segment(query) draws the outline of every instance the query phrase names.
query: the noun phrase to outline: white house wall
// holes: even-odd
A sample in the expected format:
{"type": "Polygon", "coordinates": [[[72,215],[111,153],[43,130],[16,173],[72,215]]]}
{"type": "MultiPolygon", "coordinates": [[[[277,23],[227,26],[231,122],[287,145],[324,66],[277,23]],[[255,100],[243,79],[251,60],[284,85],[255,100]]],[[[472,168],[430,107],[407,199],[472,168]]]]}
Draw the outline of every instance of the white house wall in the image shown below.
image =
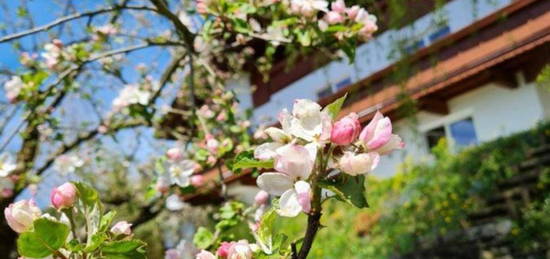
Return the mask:
{"type": "Polygon", "coordinates": [[[429,39],[429,35],[437,29],[433,22],[443,13],[451,34],[509,4],[512,0],[455,0],[448,3],[436,13],[432,12],[418,19],[413,23],[398,30],[390,30],[386,31],[372,40],[358,47],[355,63],[350,65],[346,58],[339,61],[334,61],[294,82],[285,88],[272,95],[267,103],[255,108],[254,117],[254,122],[274,122],[278,111],[284,108],[290,108],[294,99],[301,98],[318,99],[317,93],[328,86],[332,87],[333,91],[337,90],[334,85],[349,76],[352,83],[367,77],[373,73],[395,62],[399,56],[391,53],[395,49],[395,42],[400,39],[406,39],[412,42],[418,39],[422,39],[425,46],[432,44],[429,39]]]}
{"type": "Polygon", "coordinates": [[[449,114],[444,116],[437,115],[421,111],[416,117],[416,125],[409,123],[410,119],[403,119],[395,123],[396,132],[406,141],[406,148],[402,151],[396,151],[391,156],[383,158],[379,167],[373,173],[378,176],[385,177],[393,175],[398,170],[398,166],[406,159],[414,161],[427,161],[431,159],[428,150],[424,133],[436,127],[448,125],[456,121],[470,117],[472,118],[478,141],[483,142],[493,140],[499,137],[506,136],[535,127],[540,122],[550,119],[550,93],[533,83],[520,83],[519,87],[510,89],[491,83],[456,97],[448,101],[449,114]]]}

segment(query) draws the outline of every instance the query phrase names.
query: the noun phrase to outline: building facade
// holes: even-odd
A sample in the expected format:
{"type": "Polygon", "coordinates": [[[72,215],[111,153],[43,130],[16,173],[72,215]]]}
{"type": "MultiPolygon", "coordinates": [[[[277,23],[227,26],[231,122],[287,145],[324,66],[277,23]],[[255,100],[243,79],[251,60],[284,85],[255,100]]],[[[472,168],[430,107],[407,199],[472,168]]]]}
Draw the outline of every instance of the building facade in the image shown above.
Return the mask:
{"type": "Polygon", "coordinates": [[[397,133],[402,136],[407,145],[403,152],[393,152],[373,174],[383,177],[388,177],[396,173],[400,164],[407,159],[422,161],[430,159],[430,150],[441,137],[447,137],[450,148],[456,150],[531,128],[541,121],[550,119],[550,92],[535,84],[535,79],[542,69],[550,63],[550,2],[533,0],[454,0],[448,2],[441,8],[430,10],[407,26],[397,30],[387,30],[379,34],[372,40],[358,47],[356,61],[350,64],[347,60],[334,61],[315,67],[306,59],[298,62],[290,72],[282,69],[272,74],[272,80],[267,83],[254,81],[254,76],[247,75],[230,83],[244,107],[254,109],[253,122],[270,124],[276,122],[276,113],[284,108],[290,108],[294,99],[301,98],[314,99],[325,105],[348,92],[348,98],[342,113],[356,112],[365,124],[378,109],[394,120],[397,133]],[[401,71],[405,71],[400,80],[393,80],[401,71]],[[413,115],[409,115],[408,109],[418,110],[413,115]],[[413,102],[415,106],[406,106],[405,102],[413,102]]]}

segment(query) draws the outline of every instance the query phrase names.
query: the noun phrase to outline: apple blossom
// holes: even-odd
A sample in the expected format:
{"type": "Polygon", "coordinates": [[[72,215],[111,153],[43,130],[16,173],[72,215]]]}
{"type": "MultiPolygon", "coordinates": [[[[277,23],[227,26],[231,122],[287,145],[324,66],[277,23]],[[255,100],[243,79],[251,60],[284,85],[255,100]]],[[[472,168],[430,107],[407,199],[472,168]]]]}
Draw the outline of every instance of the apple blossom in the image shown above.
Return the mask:
{"type": "Polygon", "coordinates": [[[361,131],[359,138],[362,143],[370,150],[374,150],[383,146],[390,141],[392,134],[392,125],[390,120],[388,117],[384,117],[380,112],[377,112],[373,118],[365,128],[361,131]]]}
{"type": "Polygon", "coordinates": [[[206,146],[209,151],[214,154],[216,154],[220,145],[219,141],[214,138],[213,136],[209,135],[207,135],[206,138],[206,146]]]}
{"type": "Polygon", "coordinates": [[[126,85],[120,92],[118,96],[112,101],[113,108],[115,111],[119,111],[123,108],[135,104],[147,105],[151,96],[150,92],[142,90],[136,85],[126,85]]]}
{"type": "Polygon", "coordinates": [[[36,53],[30,54],[27,52],[23,52],[20,57],[20,61],[22,65],[29,67],[35,64],[36,60],[38,57],[38,55],[36,53]]]}
{"type": "Polygon", "coordinates": [[[309,17],[313,16],[316,12],[321,11],[327,12],[328,2],[324,0],[290,0],[290,3],[291,11],[297,14],[301,14],[301,15],[309,17]]]}
{"type": "Polygon", "coordinates": [[[165,177],[159,177],[156,182],[155,186],[155,190],[156,190],[159,192],[164,193],[168,191],[170,187],[170,183],[168,179],[165,177]]]}
{"type": "Polygon", "coordinates": [[[356,17],[359,12],[362,8],[360,6],[356,5],[355,5],[351,7],[346,9],[346,13],[351,20],[355,20],[356,17]]]}
{"type": "Polygon", "coordinates": [[[84,161],[75,155],[61,155],[56,158],[54,162],[54,166],[57,171],[62,174],[70,173],[74,172],[78,168],[82,167],[84,165],[84,161]]]}
{"type": "Polygon", "coordinates": [[[269,193],[263,190],[260,190],[255,196],[254,200],[256,205],[262,205],[266,204],[269,198],[269,193]]]}
{"type": "Polygon", "coordinates": [[[346,9],[346,6],[344,0],[337,0],[331,3],[331,7],[332,11],[334,11],[342,14],[345,13],[346,9]]]}
{"type": "Polygon", "coordinates": [[[104,35],[110,36],[115,34],[118,33],[118,29],[116,27],[109,23],[110,24],[106,24],[102,26],[100,26],[95,28],[95,31],[104,35]]]}
{"type": "Polygon", "coordinates": [[[248,241],[244,240],[241,240],[237,242],[233,242],[231,246],[228,251],[228,254],[227,259],[251,259],[253,254],[249,244],[248,245],[248,241]]]}
{"type": "Polygon", "coordinates": [[[115,235],[131,235],[132,233],[131,226],[133,225],[125,221],[118,221],[109,231],[115,235]]]}
{"type": "Polygon", "coordinates": [[[207,105],[203,105],[198,111],[198,114],[203,117],[209,119],[214,117],[215,115],[215,114],[207,105]]]}
{"type": "Polygon", "coordinates": [[[167,150],[166,155],[169,160],[173,162],[176,162],[182,159],[183,157],[183,153],[181,149],[179,148],[175,148],[175,147],[167,150]]]}
{"type": "Polygon", "coordinates": [[[381,155],[385,155],[390,153],[395,149],[400,149],[404,148],[405,144],[404,143],[398,135],[394,134],[392,134],[389,141],[385,144],[377,149],[373,150],[381,155]]]}
{"type": "Polygon", "coordinates": [[[216,252],[217,255],[222,258],[227,258],[227,257],[229,254],[229,249],[231,248],[232,244],[233,243],[227,242],[221,242],[220,246],[219,247],[216,252]]]}
{"type": "Polygon", "coordinates": [[[325,15],[324,20],[329,24],[334,24],[341,23],[344,21],[344,17],[338,12],[334,11],[330,11],[325,15]]]}
{"type": "Polygon", "coordinates": [[[18,97],[25,85],[21,78],[17,76],[12,76],[11,79],[4,84],[4,88],[6,95],[6,97],[10,103],[14,103],[16,102],[18,97]]]}
{"type": "Polygon", "coordinates": [[[58,64],[61,62],[63,53],[63,44],[60,40],[56,39],[55,39],[50,43],[46,44],[44,47],[45,53],[40,54],[45,60],[45,64],[48,69],[57,70],[59,69],[58,64]]]}
{"type": "Polygon", "coordinates": [[[214,259],[216,258],[211,252],[203,250],[200,251],[202,252],[200,252],[196,255],[196,259],[214,259]]]}
{"type": "Polygon", "coordinates": [[[329,140],[331,128],[331,116],[326,112],[321,110],[321,106],[313,101],[304,99],[299,99],[294,102],[292,113],[292,117],[290,120],[290,128],[289,130],[293,136],[303,139],[310,142],[315,142],[322,144],[329,140]]]}
{"type": "Polygon", "coordinates": [[[345,173],[354,176],[364,174],[370,172],[376,168],[380,159],[380,155],[378,153],[374,152],[357,154],[353,152],[346,151],[343,156],[339,159],[338,163],[338,167],[345,173]]]}
{"type": "Polygon", "coordinates": [[[56,209],[60,209],[69,208],[73,206],[77,199],[77,190],[74,184],[68,182],[64,184],[53,189],[50,196],[50,200],[52,204],[56,209]]]}
{"type": "Polygon", "coordinates": [[[190,176],[194,173],[196,166],[195,167],[195,162],[191,160],[184,160],[182,161],[177,163],[170,166],[169,171],[172,183],[177,185],[181,187],[185,187],[189,185],[190,183],[190,176]]]}
{"type": "Polygon", "coordinates": [[[204,185],[206,181],[204,176],[202,175],[193,175],[192,177],[191,175],[190,181],[191,185],[197,188],[202,186],[204,185]]]}
{"type": "Polygon", "coordinates": [[[4,154],[1,156],[0,157],[0,177],[6,177],[10,175],[16,168],[16,164],[12,162],[9,156],[10,155],[4,154]]]}
{"type": "Polygon", "coordinates": [[[7,222],[10,227],[16,232],[21,233],[26,231],[30,229],[33,225],[33,221],[41,216],[41,210],[38,208],[33,200],[22,200],[11,204],[6,208],[4,210],[4,214],[7,222]]]}
{"type": "Polygon", "coordinates": [[[282,216],[293,217],[298,215],[300,211],[309,212],[310,208],[311,191],[308,183],[302,180],[308,179],[313,169],[316,156],[316,145],[311,143],[306,146],[302,146],[294,144],[289,144],[277,149],[277,155],[275,159],[275,164],[274,169],[278,172],[270,172],[261,174],[257,179],[257,183],[260,188],[270,194],[280,196],[280,208],[277,212],[282,216]]]}
{"type": "Polygon", "coordinates": [[[356,113],[351,113],[338,121],[334,123],[331,132],[331,142],[338,145],[348,145],[356,140],[359,135],[361,131],[361,126],[356,113]]]}

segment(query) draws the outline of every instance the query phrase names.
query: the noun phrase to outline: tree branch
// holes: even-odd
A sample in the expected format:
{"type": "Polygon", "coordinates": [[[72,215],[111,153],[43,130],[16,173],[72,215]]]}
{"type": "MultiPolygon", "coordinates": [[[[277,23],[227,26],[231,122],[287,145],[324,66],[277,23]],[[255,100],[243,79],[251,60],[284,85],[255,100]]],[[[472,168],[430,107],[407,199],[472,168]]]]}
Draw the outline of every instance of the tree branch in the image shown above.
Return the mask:
{"type": "Polygon", "coordinates": [[[177,15],[176,15],[169,10],[164,1],[160,0],[149,0],[154,4],[157,9],[157,13],[158,13],[170,20],[175,27],[177,32],[181,39],[185,42],[186,46],[190,51],[191,54],[194,53],[194,36],[191,32],[182,22],[177,15]]]}
{"type": "Polygon", "coordinates": [[[73,14],[65,17],[60,18],[48,24],[36,27],[28,30],[5,36],[0,39],[0,43],[20,38],[43,31],[46,31],[54,27],[65,23],[73,20],[85,17],[92,17],[99,14],[126,9],[135,10],[143,10],[152,11],[156,12],[157,10],[153,8],[146,6],[114,6],[107,8],[101,9],[80,13],[73,14]]]}

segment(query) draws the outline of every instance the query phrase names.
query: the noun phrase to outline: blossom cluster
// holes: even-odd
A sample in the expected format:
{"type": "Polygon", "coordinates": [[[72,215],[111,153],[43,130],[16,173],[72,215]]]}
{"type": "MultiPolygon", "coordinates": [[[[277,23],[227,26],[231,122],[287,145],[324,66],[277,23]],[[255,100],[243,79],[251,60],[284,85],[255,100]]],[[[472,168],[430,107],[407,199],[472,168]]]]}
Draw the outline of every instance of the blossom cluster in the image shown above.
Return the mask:
{"type": "MultiPolygon", "coordinates": [[[[142,246],[141,241],[134,240],[130,223],[126,221],[118,221],[109,228],[115,212],[110,212],[110,216],[102,214],[96,190],[86,185],[79,183],[67,182],[52,189],[50,197],[51,206],[56,210],[45,214],[32,199],[14,202],[4,209],[5,220],[12,230],[20,234],[20,238],[17,243],[19,247],[18,252],[25,258],[46,258],[53,253],[62,258],[86,258],[86,253],[94,258],[102,253],[102,246],[107,246],[118,243],[125,243],[142,246]],[[80,244],[84,235],[84,240],[92,236],[102,236],[102,245],[90,247],[83,251],[84,245],[90,241],[80,244]],[[101,223],[94,219],[103,218],[101,223]],[[39,249],[45,246],[49,249],[39,249]],[[86,222],[81,222],[82,217],[86,222]],[[80,213],[84,215],[75,215],[80,213]]],[[[131,251],[118,251],[115,253],[125,253],[131,251]]]]}
{"type": "Polygon", "coordinates": [[[265,132],[273,141],[260,145],[255,151],[255,158],[262,160],[273,160],[275,171],[261,174],[257,179],[257,185],[271,195],[280,196],[278,213],[282,216],[292,217],[297,216],[300,212],[309,213],[311,209],[312,190],[311,183],[312,179],[336,174],[343,173],[353,176],[367,174],[377,167],[381,155],[389,154],[392,150],[402,148],[404,144],[399,136],[392,133],[392,125],[390,119],[377,112],[373,119],[362,129],[357,115],[352,113],[334,122],[328,111],[322,109],[320,105],[310,100],[300,99],[295,101],[291,114],[285,109],[279,115],[280,128],[274,127],[266,128],[265,132]],[[319,172],[319,163],[326,163],[326,172],[319,172]]]}
{"type": "Polygon", "coordinates": [[[16,165],[12,158],[7,154],[3,154],[0,158],[0,197],[5,198],[13,196],[13,191],[15,184],[19,177],[13,173],[16,168],[16,165]]]}

